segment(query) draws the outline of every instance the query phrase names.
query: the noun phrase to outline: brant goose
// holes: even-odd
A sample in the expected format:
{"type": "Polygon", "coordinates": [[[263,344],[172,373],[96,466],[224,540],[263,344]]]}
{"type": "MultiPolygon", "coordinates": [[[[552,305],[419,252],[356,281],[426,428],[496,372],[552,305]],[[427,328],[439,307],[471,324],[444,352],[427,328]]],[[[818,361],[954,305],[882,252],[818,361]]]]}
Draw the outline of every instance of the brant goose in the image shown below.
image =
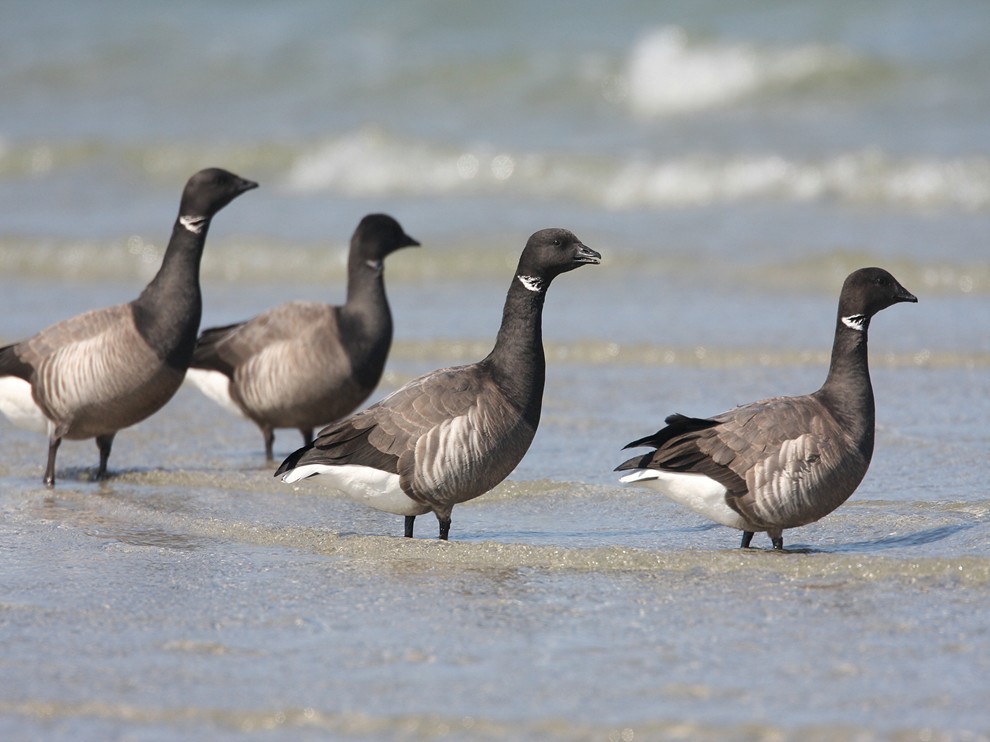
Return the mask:
{"type": "Polygon", "coordinates": [[[115,433],[139,422],[160,409],[180,386],[192,356],[201,315],[200,260],[212,216],[242,193],[258,184],[215,167],[195,173],[184,187],[178,215],[158,273],[137,299],[127,304],[91,311],[58,323],[21,342],[0,349],[0,409],[17,425],[49,433],[49,448],[44,484],[54,487],[56,454],[62,439],[96,439],[100,457],[97,479],[104,478],[115,433]]]}
{"type": "Polygon", "coordinates": [[[453,505],[483,495],[510,474],[530,446],[540,419],[545,372],[541,317],[547,288],[556,276],[585,264],[600,264],[600,254],[582,244],[576,236],[564,229],[544,229],[532,235],[523,250],[504,305],[502,321],[493,350],[485,359],[473,364],[437,370],[411,382],[374,405],[322,430],[315,442],[291,454],[275,473],[289,483],[320,473],[329,479],[330,485],[379,510],[405,516],[405,536],[412,537],[415,516],[433,511],[439,521],[439,539],[448,539],[453,505]]]}
{"type": "Polygon", "coordinates": [[[272,461],[275,428],[299,428],[307,445],[313,441],[313,430],[353,412],[371,394],[380,380],[392,340],[392,319],[385,292],[383,276],[383,259],[398,249],[421,244],[405,233],[395,218],[380,213],[363,217],[351,239],[346,302],[341,306],[298,301],[280,305],[244,322],[202,331],[187,378],[223,407],[248,417],[262,430],[267,460],[272,461]]]}
{"type": "Polygon", "coordinates": [[[623,462],[615,471],[631,471],[619,481],[646,485],[718,523],[744,531],[741,548],[749,546],[755,531],[767,531],[774,549],[783,549],[782,530],[815,522],[837,508],[852,494],[867,472],[874,445],[875,405],[868,367],[867,332],[871,317],[897,302],[917,302],[917,298],[901,286],[891,274],[881,268],[863,268],[848,275],[841,291],[829,372],[823,386],[812,394],[795,397],[777,397],[742,406],[706,420],[675,414],[665,419],[666,427],[625,447],[649,446],[656,450],[623,462]]]}

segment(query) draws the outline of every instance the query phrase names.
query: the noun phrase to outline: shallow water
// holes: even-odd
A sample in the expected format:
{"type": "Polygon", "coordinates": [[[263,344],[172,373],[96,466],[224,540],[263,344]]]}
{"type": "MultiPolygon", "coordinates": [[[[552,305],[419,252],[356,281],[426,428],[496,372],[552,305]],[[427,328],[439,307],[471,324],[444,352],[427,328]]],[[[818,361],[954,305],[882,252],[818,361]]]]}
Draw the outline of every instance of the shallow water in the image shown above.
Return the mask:
{"type": "MultiPolygon", "coordinates": [[[[364,212],[389,211],[424,245],[389,257],[385,271],[397,338],[377,399],[425,370],[478,359],[490,349],[514,262],[527,236],[540,226],[567,225],[604,255],[603,264],[560,277],[548,295],[544,327],[549,367],[543,419],[531,451],[506,483],[453,511],[452,542],[438,543],[432,515],[417,519],[417,540],[401,539],[402,518],[369,510],[316,486],[283,486],[262,463],[261,434],[185,387],[161,413],[116,437],[109,482],[89,482],[98,458],[93,442],[67,442],[60,448],[57,489],[41,487],[46,441],[0,421],[0,738],[12,740],[112,739],[957,740],[990,738],[990,506],[985,479],[990,403],[990,168],[985,138],[990,14],[980,3],[944,2],[935,18],[923,3],[665,3],[571,3],[567,14],[530,1],[478,7],[420,0],[385,14],[364,3],[267,5],[99,3],[85,13],[24,3],[0,27],[0,342],[12,342],[76,312],[132,299],[157,268],[184,178],[200,167],[220,164],[262,184],[216,216],[203,260],[204,326],[235,321],[288,298],[342,300],[348,235],[364,212]],[[624,444],[656,429],[671,411],[704,416],[763,396],[810,392],[824,380],[840,282],[855,267],[884,265],[920,300],[882,312],[870,326],[871,368],[878,406],[876,454],[867,477],[849,502],[821,522],[785,533],[786,553],[737,548],[740,535],[615,480],[624,444]]],[[[297,431],[278,432],[277,456],[300,445],[297,431]]]]}

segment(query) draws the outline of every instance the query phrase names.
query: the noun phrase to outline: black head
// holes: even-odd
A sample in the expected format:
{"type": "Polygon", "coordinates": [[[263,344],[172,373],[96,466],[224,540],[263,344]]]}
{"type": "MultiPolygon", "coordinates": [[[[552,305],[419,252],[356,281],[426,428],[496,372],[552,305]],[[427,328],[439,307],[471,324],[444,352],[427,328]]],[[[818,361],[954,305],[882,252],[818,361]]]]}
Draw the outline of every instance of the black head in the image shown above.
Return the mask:
{"type": "Polygon", "coordinates": [[[419,242],[405,233],[399,222],[387,214],[369,214],[362,219],[352,236],[351,245],[352,252],[357,250],[361,258],[367,260],[380,260],[400,248],[407,247],[420,246],[419,242]]]}
{"type": "Polygon", "coordinates": [[[903,287],[891,274],[882,268],[871,267],[856,270],[846,278],[840,295],[839,312],[841,317],[862,316],[868,319],[880,311],[896,303],[903,302],[917,303],[917,298],[903,287]]]}
{"type": "Polygon", "coordinates": [[[180,207],[180,216],[210,218],[243,192],[259,187],[256,182],[247,180],[220,168],[208,168],[195,173],[188,181],[183,192],[180,207]]]}
{"type": "Polygon", "coordinates": [[[559,274],[572,270],[586,264],[600,264],[601,254],[587,247],[569,230],[558,228],[542,229],[533,234],[527,242],[519,261],[518,274],[549,281],[559,274]]]}

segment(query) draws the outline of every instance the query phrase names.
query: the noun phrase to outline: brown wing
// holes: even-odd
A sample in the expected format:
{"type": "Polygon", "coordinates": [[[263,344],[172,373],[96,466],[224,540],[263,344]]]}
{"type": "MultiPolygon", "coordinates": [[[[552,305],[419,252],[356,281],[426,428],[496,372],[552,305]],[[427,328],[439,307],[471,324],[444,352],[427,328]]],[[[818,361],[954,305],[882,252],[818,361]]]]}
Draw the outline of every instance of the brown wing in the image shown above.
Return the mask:
{"type": "Polygon", "coordinates": [[[291,302],[271,309],[247,321],[220,327],[209,328],[201,332],[193,358],[192,367],[218,371],[232,378],[236,369],[258,355],[281,343],[289,344],[318,323],[331,329],[336,326],[336,313],[334,307],[314,302],[291,302]]]}
{"type": "Polygon", "coordinates": [[[399,458],[414,451],[419,438],[450,417],[466,413],[476,401],[483,385],[480,375],[472,372],[472,365],[438,370],[411,382],[372,406],[346,419],[333,423],[322,430],[312,444],[292,454],[282,465],[277,474],[307,463],[353,464],[373,467],[399,474],[399,458]]]}

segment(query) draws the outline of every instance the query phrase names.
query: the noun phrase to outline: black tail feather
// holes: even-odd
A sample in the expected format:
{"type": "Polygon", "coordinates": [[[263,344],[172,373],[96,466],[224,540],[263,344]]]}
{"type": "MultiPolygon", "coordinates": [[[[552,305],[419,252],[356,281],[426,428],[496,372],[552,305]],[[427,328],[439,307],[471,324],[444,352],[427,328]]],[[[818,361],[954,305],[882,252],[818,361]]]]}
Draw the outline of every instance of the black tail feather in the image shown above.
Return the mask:
{"type": "Polygon", "coordinates": [[[629,459],[616,467],[613,471],[620,471],[636,469],[647,468],[653,457],[653,452],[650,453],[639,455],[629,459]]]}
{"type": "Polygon", "coordinates": [[[702,430],[716,426],[720,422],[710,419],[688,417],[676,412],[665,419],[666,426],[655,433],[625,445],[624,449],[647,446],[655,448],[659,448],[669,441],[683,434],[702,430]]]}
{"type": "Polygon", "coordinates": [[[295,468],[300,459],[314,447],[310,444],[303,447],[295,451],[284,460],[278,468],[273,476],[278,477],[295,468]]]}
{"type": "Polygon", "coordinates": [[[202,331],[197,341],[190,367],[217,371],[232,378],[234,373],[234,365],[219,351],[217,346],[234,330],[245,323],[240,322],[224,326],[208,328],[202,331]]]}
{"type": "Polygon", "coordinates": [[[14,376],[29,381],[33,372],[32,367],[28,364],[23,362],[16,352],[16,345],[8,345],[0,349],[0,376],[14,376]]]}
{"type": "Polygon", "coordinates": [[[368,440],[375,427],[363,428],[355,428],[350,423],[350,418],[333,424],[324,429],[311,444],[300,448],[285,459],[276,472],[276,477],[301,464],[315,463],[330,465],[356,465],[374,468],[398,474],[398,455],[380,449],[368,440]]]}

